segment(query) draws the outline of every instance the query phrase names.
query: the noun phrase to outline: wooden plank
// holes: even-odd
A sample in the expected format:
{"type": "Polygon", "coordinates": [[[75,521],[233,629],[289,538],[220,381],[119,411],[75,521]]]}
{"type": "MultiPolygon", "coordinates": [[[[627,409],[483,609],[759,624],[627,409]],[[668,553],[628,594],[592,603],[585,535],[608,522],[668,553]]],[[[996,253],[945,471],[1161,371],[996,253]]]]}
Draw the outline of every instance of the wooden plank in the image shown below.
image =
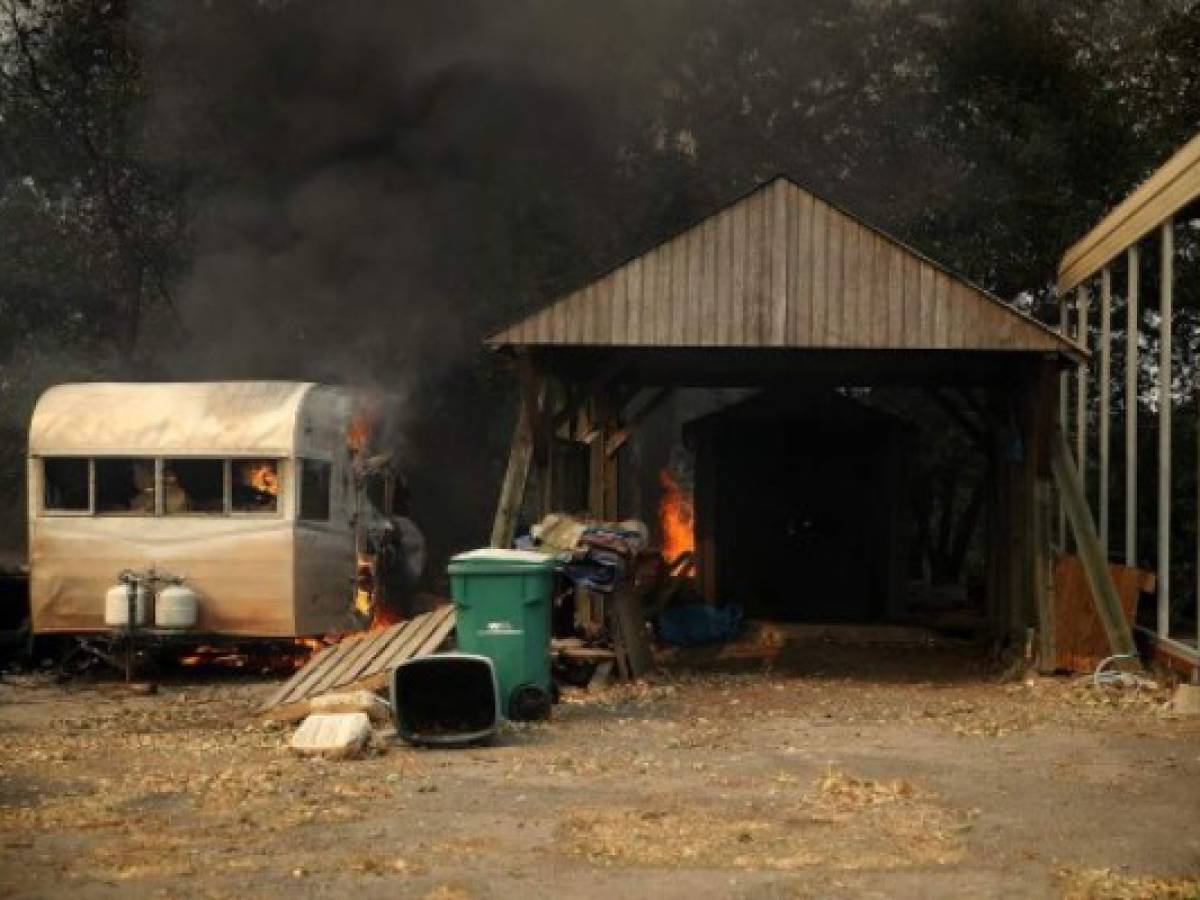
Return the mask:
{"type": "Polygon", "coordinates": [[[920,265],[920,348],[927,349],[935,346],[936,292],[935,277],[935,270],[923,261],[920,265]]]}
{"type": "Polygon", "coordinates": [[[622,267],[611,275],[612,287],[611,316],[609,331],[611,342],[618,345],[625,344],[627,340],[628,312],[628,289],[629,267],[622,267]]]}
{"type": "Polygon", "coordinates": [[[1065,440],[1059,431],[1051,445],[1051,467],[1056,484],[1064,503],[1096,610],[1101,620],[1109,647],[1113,654],[1136,654],[1128,620],[1124,618],[1118,593],[1103,555],[1078,472],[1072,463],[1065,440]]]}
{"type": "Polygon", "coordinates": [[[870,245],[872,274],[871,280],[872,302],[872,310],[870,334],[870,346],[877,348],[886,347],[890,311],[889,301],[888,245],[886,240],[876,233],[872,232],[870,245]]]}
{"type": "Polygon", "coordinates": [[[1130,247],[1128,254],[1125,389],[1125,563],[1129,568],[1137,565],[1137,538],[1138,448],[1137,444],[1139,340],[1140,326],[1139,296],[1140,292],[1140,257],[1137,245],[1130,247]]]}
{"type": "Polygon", "coordinates": [[[659,288],[658,281],[659,254],[653,251],[642,257],[641,302],[641,325],[638,343],[642,345],[651,345],[657,343],[658,339],[657,331],[658,327],[655,297],[659,288]]]}
{"type": "Polygon", "coordinates": [[[343,672],[339,680],[345,684],[383,669],[389,660],[402,661],[412,656],[415,652],[434,632],[447,613],[443,610],[438,610],[417,617],[407,622],[405,627],[399,631],[388,640],[378,642],[371,652],[362,656],[343,672]]]}
{"type": "Polygon", "coordinates": [[[743,317],[743,346],[758,346],[761,342],[761,329],[764,273],[762,250],[764,238],[762,192],[748,198],[746,203],[745,286],[743,317]]]}
{"type": "Polygon", "coordinates": [[[920,290],[921,262],[916,258],[908,254],[905,258],[904,274],[905,332],[899,347],[906,349],[915,349],[921,345],[921,305],[920,290]]]}
{"type": "Polygon", "coordinates": [[[826,221],[827,232],[823,242],[826,249],[824,285],[824,294],[817,299],[823,312],[824,326],[823,334],[819,335],[821,347],[846,347],[852,337],[850,324],[854,319],[854,299],[857,295],[858,277],[853,269],[854,237],[858,232],[858,228],[844,216],[831,212],[826,221]]]}
{"type": "Polygon", "coordinates": [[[498,501],[491,534],[491,546],[501,548],[511,547],[515,532],[517,516],[523,500],[532,460],[535,436],[532,427],[533,411],[528,409],[528,394],[524,391],[517,415],[508,462],[498,501]]]}
{"type": "Polygon", "coordinates": [[[855,255],[853,266],[857,274],[858,311],[855,323],[855,333],[851,335],[853,347],[872,347],[873,323],[875,311],[874,252],[874,236],[870,230],[856,224],[855,229],[857,237],[855,255]]]}
{"type": "Polygon", "coordinates": [[[699,332],[699,343],[704,346],[710,346],[716,343],[718,330],[717,313],[717,304],[718,300],[716,279],[718,248],[717,222],[711,218],[703,224],[703,256],[701,276],[702,280],[701,291],[701,310],[699,332]]]}
{"type": "Polygon", "coordinates": [[[884,246],[887,257],[887,300],[889,313],[886,344],[889,348],[902,346],[904,327],[904,284],[903,265],[905,254],[889,242],[884,246]]]}
{"type": "Polygon", "coordinates": [[[643,258],[637,258],[628,265],[627,292],[627,309],[626,342],[632,345],[639,345],[644,343],[643,327],[643,258]]]}
{"type": "Polygon", "coordinates": [[[619,590],[612,593],[610,608],[610,629],[613,633],[615,649],[618,665],[623,661],[627,679],[639,679],[655,669],[655,662],[646,632],[639,599],[628,590],[619,590]]]}
{"type": "Polygon", "coordinates": [[[378,650],[381,645],[405,628],[408,623],[403,623],[379,632],[374,632],[346,647],[345,651],[330,660],[323,668],[321,677],[308,687],[308,695],[313,696],[326,692],[332,687],[350,680],[340,677],[352,668],[359,659],[366,657],[378,650]]]}
{"type": "Polygon", "coordinates": [[[948,309],[949,281],[945,274],[939,271],[934,272],[934,332],[933,345],[939,349],[946,349],[948,345],[948,334],[949,330],[948,309]]]}
{"type": "Polygon", "coordinates": [[[1158,588],[1156,629],[1160,637],[1169,639],[1171,558],[1170,537],[1172,499],[1171,494],[1171,426],[1173,404],[1172,391],[1173,367],[1172,363],[1174,262],[1174,219],[1164,222],[1161,229],[1160,318],[1160,339],[1158,409],[1159,417],[1158,530],[1158,588]]]}
{"type": "Polygon", "coordinates": [[[1109,553],[1109,517],[1110,420],[1111,364],[1111,269],[1106,267],[1102,270],[1099,333],[1099,387],[1100,399],[1098,430],[1099,480],[1098,505],[1099,531],[1102,549],[1107,560],[1109,553]]]}
{"type": "Polygon", "coordinates": [[[828,236],[830,228],[831,217],[835,215],[825,203],[814,199],[810,239],[811,243],[812,301],[811,337],[810,346],[821,347],[828,345],[829,322],[828,236]]]}
{"type": "Polygon", "coordinates": [[[1089,233],[1068,250],[1060,263],[1058,287],[1064,293],[1077,287],[1131,246],[1155,229],[1200,195],[1200,135],[1188,143],[1113,210],[1089,233]]]}
{"type": "Polygon", "coordinates": [[[787,343],[788,327],[787,315],[788,309],[788,257],[790,244],[789,237],[789,220],[787,200],[787,183],[780,179],[773,186],[771,194],[771,214],[773,218],[771,232],[771,287],[769,305],[770,310],[769,323],[765,337],[767,343],[772,346],[783,346],[787,343]]]}
{"type": "Polygon", "coordinates": [[[286,701],[289,697],[302,691],[308,683],[315,679],[320,668],[324,663],[336,650],[338,645],[329,645],[319,651],[300,669],[288,679],[261,705],[260,710],[266,709],[286,701]]]}
{"type": "Polygon", "coordinates": [[[672,241],[668,246],[671,260],[671,276],[669,303],[667,307],[665,343],[670,346],[681,346],[685,344],[687,304],[688,250],[686,235],[672,241]]]}
{"type": "Polygon", "coordinates": [[[808,193],[793,189],[792,195],[789,273],[789,328],[791,346],[802,347],[811,344],[813,330],[813,275],[812,268],[813,250],[812,239],[813,217],[813,199],[808,193]]]}
{"type": "Polygon", "coordinates": [[[746,286],[747,210],[745,204],[739,204],[731,210],[732,220],[732,255],[731,260],[732,286],[729,342],[730,346],[743,346],[745,342],[745,332],[746,286]]]}
{"type": "MultiPolygon", "coordinates": [[[[1087,420],[1089,377],[1089,364],[1086,359],[1080,362],[1076,374],[1076,460],[1081,477],[1086,482],[1087,468],[1088,438],[1087,420]]],[[[1089,318],[1090,302],[1086,286],[1080,286],[1077,293],[1077,342],[1087,350],[1089,344],[1089,318]]]]}
{"type": "MultiPolygon", "coordinates": [[[[1080,557],[1067,555],[1057,559],[1053,573],[1054,591],[1053,628],[1056,645],[1052,665],[1053,669],[1079,672],[1090,672],[1111,653],[1110,644],[1080,557]]],[[[1113,564],[1107,567],[1119,599],[1121,618],[1127,623],[1135,622],[1138,599],[1141,593],[1153,589],[1155,579],[1153,574],[1129,567],[1113,564]]]]}
{"type": "Polygon", "coordinates": [[[674,265],[674,255],[672,245],[668,243],[654,252],[658,259],[656,270],[657,274],[657,286],[653,297],[656,343],[660,345],[669,345],[671,341],[671,328],[673,307],[674,265]]]}
{"type": "Polygon", "coordinates": [[[733,267],[733,213],[727,210],[718,217],[717,256],[717,344],[728,347],[732,341],[732,324],[734,313],[733,295],[736,289],[733,267]]]}
{"type": "Polygon", "coordinates": [[[688,234],[687,244],[688,248],[688,264],[686,288],[687,300],[687,313],[685,323],[685,342],[687,346],[699,346],[702,324],[702,297],[703,283],[702,276],[704,252],[703,237],[703,228],[697,228],[688,234]]]}

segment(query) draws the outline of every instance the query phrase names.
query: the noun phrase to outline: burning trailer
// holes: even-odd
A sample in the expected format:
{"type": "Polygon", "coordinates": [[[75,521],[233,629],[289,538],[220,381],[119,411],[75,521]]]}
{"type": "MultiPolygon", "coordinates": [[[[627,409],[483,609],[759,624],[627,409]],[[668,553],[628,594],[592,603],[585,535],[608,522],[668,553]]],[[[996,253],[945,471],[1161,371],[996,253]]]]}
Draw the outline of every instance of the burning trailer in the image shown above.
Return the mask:
{"type": "Polygon", "coordinates": [[[403,484],[388,455],[369,445],[373,406],[364,395],[344,388],[297,382],[219,382],[211,383],[87,383],[55,386],[39,398],[30,427],[28,470],[31,623],[34,634],[90,636],[140,633],[165,640],[293,639],[362,629],[383,604],[397,605],[420,573],[424,549],[422,534],[403,516],[403,484]]]}

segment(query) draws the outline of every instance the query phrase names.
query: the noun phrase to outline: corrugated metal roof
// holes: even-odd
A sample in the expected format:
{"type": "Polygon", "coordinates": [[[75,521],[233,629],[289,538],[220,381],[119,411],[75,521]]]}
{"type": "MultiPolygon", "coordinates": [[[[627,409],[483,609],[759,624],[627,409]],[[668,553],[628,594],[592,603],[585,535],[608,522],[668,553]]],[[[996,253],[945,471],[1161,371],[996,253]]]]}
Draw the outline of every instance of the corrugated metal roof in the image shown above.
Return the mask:
{"type": "Polygon", "coordinates": [[[784,177],[779,177],[673,238],[487,339],[489,346],[597,346],[1034,351],[1080,353],[1079,347],[1043,324],[784,177]]]}

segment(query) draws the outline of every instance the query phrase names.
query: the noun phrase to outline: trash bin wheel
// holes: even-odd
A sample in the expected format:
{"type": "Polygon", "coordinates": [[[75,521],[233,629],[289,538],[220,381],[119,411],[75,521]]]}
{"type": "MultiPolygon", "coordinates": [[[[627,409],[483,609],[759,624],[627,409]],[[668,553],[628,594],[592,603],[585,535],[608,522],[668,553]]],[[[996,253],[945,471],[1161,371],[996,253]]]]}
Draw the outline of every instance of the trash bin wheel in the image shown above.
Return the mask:
{"type": "Polygon", "coordinates": [[[531,684],[519,685],[513,692],[509,704],[509,717],[516,721],[530,721],[547,719],[550,713],[552,701],[549,692],[540,686],[531,684]]]}

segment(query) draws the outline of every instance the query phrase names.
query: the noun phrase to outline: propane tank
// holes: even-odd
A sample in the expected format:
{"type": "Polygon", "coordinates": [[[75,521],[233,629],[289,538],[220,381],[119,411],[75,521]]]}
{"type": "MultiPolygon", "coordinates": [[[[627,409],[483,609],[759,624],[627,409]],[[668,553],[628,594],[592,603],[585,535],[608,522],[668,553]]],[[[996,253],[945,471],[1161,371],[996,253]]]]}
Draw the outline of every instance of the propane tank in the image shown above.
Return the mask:
{"type": "MultiPolygon", "coordinates": [[[[128,585],[118,584],[108,589],[105,596],[105,623],[107,627],[122,628],[128,627],[129,610],[128,585]]],[[[134,626],[146,626],[148,619],[148,588],[139,582],[134,588],[135,595],[134,604],[134,626]]]]}
{"type": "Polygon", "coordinates": [[[182,584],[171,584],[159,591],[155,603],[155,623],[157,628],[180,630],[189,629],[195,626],[198,618],[198,597],[194,591],[182,584]]]}

